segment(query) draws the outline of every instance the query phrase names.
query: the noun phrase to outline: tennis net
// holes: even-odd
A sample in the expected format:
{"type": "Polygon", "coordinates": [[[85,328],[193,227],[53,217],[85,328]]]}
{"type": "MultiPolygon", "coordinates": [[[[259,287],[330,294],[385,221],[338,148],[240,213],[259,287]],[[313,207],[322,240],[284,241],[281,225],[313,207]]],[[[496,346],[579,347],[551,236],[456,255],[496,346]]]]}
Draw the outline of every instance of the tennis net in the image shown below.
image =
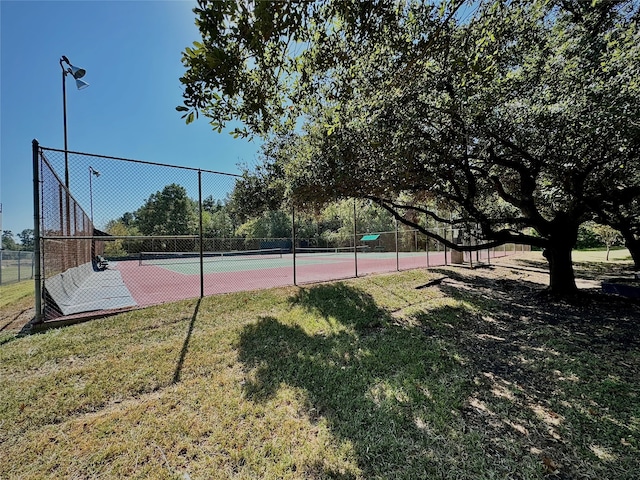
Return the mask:
{"type": "MultiPolygon", "coordinates": [[[[282,251],[279,247],[272,249],[247,250],[237,251],[202,252],[202,258],[204,262],[227,261],[252,260],[264,260],[278,258],[282,258],[282,251]]],[[[196,263],[200,262],[200,252],[139,252],[139,265],[159,265],[189,263],[196,263]]]]}
{"type": "Polygon", "coordinates": [[[354,254],[357,249],[357,253],[362,253],[370,251],[370,247],[366,245],[363,245],[355,247],[302,247],[296,248],[296,256],[323,256],[347,254],[354,254]]]}

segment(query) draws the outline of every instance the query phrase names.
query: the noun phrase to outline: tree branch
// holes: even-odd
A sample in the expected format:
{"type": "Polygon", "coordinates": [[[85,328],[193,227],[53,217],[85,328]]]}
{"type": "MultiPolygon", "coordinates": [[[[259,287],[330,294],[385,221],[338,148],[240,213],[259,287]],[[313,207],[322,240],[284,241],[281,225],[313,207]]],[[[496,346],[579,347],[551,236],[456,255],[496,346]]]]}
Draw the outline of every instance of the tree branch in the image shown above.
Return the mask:
{"type": "Polygon", "coordinates": [[[477,251],[500,246],[506,243],[510,243],[534,246],[544,248],[548,243],[546,239],[529,235],[509,229],[503,229],[496,232],[491,232],[492,238],[485,242],[478,245],[470,245],[466,246],[456,244],[442,236],[430,231],[429,229],[403,216],[398,212],[397,208],[407,208],[422,212],[443,223],[450,225],[454,225],[464,223],[476,223],[476,220],[471,218],[465,219],[448,220],[441,217],[428,210],[417,207],[409,206],[403,206],[369,196],[367,198],[373,201],[389,212],[398,221],[419,231],[428,237],[438,241],[448,247],[458,251],[477,251]]]}

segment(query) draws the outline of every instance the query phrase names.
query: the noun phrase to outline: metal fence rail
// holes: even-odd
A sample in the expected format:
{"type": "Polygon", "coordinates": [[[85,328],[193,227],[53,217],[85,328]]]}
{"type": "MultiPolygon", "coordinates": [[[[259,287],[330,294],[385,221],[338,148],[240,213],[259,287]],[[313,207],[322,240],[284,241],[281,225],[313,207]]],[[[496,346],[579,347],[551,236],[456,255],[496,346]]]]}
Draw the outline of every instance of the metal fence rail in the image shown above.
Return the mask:
{"type": "MultiPolygon", "coordinates": [[[[367,202],[352,200],[337,204],[319,220],[310,213],[280,210],[240,215],[229,200],[240,176],[213,171],[46,148],[34,142],[34,194],[36,251],[32,275],[36,282],[36,314],[40,320],[118,309],[138,307],[213,294],[348,278],[371,273],[444,265],[453,261],[486,262],[515,250],[514,246],[458,256],[422,233],[399,224],[385,211],[367,202]],[[62,182],[66,164],[68,168],[69,185],[62,182]],[[304,254],[296,255],[297,249],[306,249],[304,254]]],[[[439,224],[424,227],[453,240],[453,232],[439,224]]]]}

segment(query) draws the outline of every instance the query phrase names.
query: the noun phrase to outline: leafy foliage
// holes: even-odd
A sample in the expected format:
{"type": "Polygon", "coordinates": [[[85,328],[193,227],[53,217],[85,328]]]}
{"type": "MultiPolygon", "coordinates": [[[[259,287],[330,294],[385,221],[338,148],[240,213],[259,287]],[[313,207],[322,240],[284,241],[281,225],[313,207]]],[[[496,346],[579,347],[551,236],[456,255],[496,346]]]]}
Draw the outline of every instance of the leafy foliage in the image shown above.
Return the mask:
{"type": "Polygon", "coordinates": [[[291,229],[291,216],[280,210],[264,212],[261,216],[249,220],[238,228],[237,233],[241,236],[251,238],[291,238],[292,234],[291,229]]]}
{"type": "Polygon", "coordinates": [[[282,2],[266,13],[265,3],[200,2],[195,12],[203,41],[184,51],[185,106],[206,115],[218,131],[231,119],[241,120],[248,128],[242,134],[274,135],[282,140],[284,130],[299,126],[280,148],[286,155],[274,155],[257,177],[245,180],[267,194],[274,178],[293,201],[303,204],[348,197],[366,198],[378,203],[406,224],[421,228],[412,218],[417,214],[468,228],[486,242],[475,249],[506,242],[523,243],[546,249],[551,271],[551,289],[560,293],[575,290],[570,252],[577,239],[579,224],[594,217],[595,205],[625,206],[640,195],[637,158],[640,147],[640,117],[638,4],[606,2],[444,2],[438,7],[420,2],[282,2]]]}
{"type": "MultiPolygon", "coordinates": [[[[130,236],[139,235],[140,233],[137,228],[133,224],[132,214],[126,214],[120,219],[109,221],[106,226],[106,232],[114,236],[130,236]]],[[[124,239],[118,239],[113,241],[105,242],[104,253],[108,256],[115,257],[127,255],[127,251],[124,246],[124,239]]]]}
{"type": "Polygon", "coordinates": [[[3,230],[2,233],[2,249],[11,250],[16,250],[19,248],[18,247],[13,237],[13,235],[12,231],[8,230],[3,230]]]}
{"type": "Polygon", "coordinates": [[[18,234],[21,244],[21,250],[34,250],[34,229],[25,229],[18,234]]]}
{"type": "Polygon", "coordinates": [[[189,234],[195,231],[198,219],[196,205],[188,196],[185,188],[176,184],[166,185],[163,190],[152,194],[147,200],[135,213],[136,225],[143,235],[181,235],[189,234]]]}

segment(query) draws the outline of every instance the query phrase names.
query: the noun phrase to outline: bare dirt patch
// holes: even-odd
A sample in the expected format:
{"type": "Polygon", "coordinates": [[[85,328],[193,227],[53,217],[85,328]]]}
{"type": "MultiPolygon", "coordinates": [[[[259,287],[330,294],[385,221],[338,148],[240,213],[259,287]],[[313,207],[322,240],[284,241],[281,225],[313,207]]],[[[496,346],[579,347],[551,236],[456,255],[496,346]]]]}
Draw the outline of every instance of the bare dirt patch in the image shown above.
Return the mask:
{"type": "Polygon", "coordinates": [[[0,332],[13,331],[19,331],[30,321],[34,318],[35,312],[33,298],[29,297],[20,300],[2,308],[0,311],[0,332]]]}

